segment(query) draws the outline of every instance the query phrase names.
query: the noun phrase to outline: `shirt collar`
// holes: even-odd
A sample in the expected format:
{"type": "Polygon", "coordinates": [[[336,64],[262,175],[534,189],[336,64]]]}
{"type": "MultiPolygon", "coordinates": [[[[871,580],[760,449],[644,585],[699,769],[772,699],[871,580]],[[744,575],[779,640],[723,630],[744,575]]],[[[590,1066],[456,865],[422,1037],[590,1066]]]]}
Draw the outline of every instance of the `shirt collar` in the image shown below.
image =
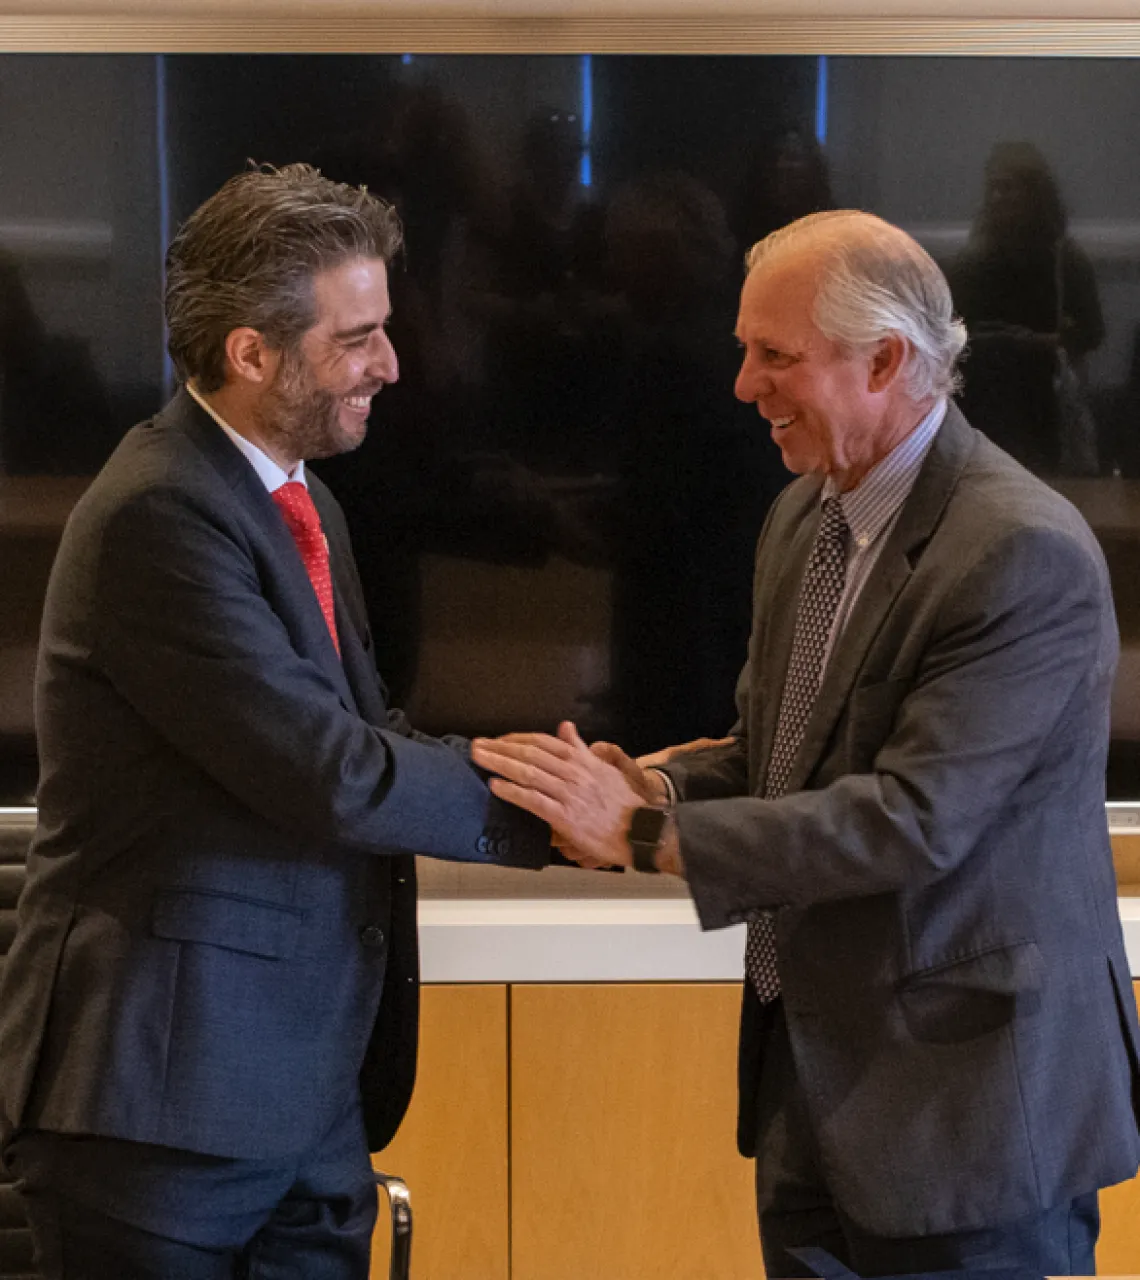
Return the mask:
{"type": "Polygon", "coordinates": [[[196,402],[221,428],[247,459],[268,491],[272,493],[289,481],[295,481],[307,486],[303,461],[298,463],[292,474],[288,473],[255,444],[232,428],[206,400],[191,380],[185,384],[188,393],[196,402]]]}
{"type": "MultiPolygon", "coordinates": [[[[856,546],[861,549],[871,544],[894,516],[912,488],[928,451],[944,419],[947,409],[947,401],[941,398],[918,425],[885,457],[872,468],[855,488],[839,495],[839,500],[856,546]]],[[[835,483],[830,477],[825,481],[821,494],[821,501],[836,494],[835,483]]]]}

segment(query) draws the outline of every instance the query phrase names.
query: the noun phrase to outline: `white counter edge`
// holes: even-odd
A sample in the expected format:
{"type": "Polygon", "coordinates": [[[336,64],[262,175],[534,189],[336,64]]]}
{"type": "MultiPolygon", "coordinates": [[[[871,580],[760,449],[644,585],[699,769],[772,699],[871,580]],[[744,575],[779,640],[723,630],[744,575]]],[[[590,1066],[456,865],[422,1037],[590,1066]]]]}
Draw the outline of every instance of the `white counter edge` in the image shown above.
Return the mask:
{"type": "Polygon", "coordinates": [[[1117,898],[1119,907],[1130,971],[1133,978],[1140,979],[1140,897],[1131,896],[1117,898]]]}
{"type": "MultiPolygon", "coordinates": [[[[501,899],[495,900],[420,900],[419,909],[422,979],[427,983],[616,982],[673,981],[740,981],[744,943],[744,926],[704,933],[699,928],[691,901],[682,899],[644,900],[577,899],[572,900],[501,899]]],[[[1118,898],[1131,974],[1140,979],[1140,897],[1118,898]]]]}
{"type": "Polygon", "coordinates": [[[425,982],[739,981],[742,973],[744,926],[702,934],[691,902],[685,899],[639,900],[580,899],[572,900],[501,899],[497,900],[420,900],[419,910],[422,977],[425,982]]]}

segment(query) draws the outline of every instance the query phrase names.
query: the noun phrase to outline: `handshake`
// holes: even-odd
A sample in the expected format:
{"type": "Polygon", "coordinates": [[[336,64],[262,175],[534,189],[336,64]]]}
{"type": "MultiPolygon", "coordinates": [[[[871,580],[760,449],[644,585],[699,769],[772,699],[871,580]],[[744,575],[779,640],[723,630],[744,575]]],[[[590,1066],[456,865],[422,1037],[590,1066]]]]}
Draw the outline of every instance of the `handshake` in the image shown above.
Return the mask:
{"type": "MultiPolygon", "coordinates": [[[[493,739],[475,739],[472,745],[472,761],[493,775],[490,786],[494,795],[534,814],[552,827],[552,843],[567,857],[587,868],[631,866],[632,854],[627,835],[634,810],[644,806],[667,808],[671,795],[665,778],[655,767],[686,753],[727,744],[733,739],[700,739],[633,760],[618,745],[600,741],[588,747],[568,720],[560,725],[556,734],[516,733],[493,739]]],[[[659,846],[657,869],[678,875],[683,873],[676,833],[671,821],[659,846]]]]}

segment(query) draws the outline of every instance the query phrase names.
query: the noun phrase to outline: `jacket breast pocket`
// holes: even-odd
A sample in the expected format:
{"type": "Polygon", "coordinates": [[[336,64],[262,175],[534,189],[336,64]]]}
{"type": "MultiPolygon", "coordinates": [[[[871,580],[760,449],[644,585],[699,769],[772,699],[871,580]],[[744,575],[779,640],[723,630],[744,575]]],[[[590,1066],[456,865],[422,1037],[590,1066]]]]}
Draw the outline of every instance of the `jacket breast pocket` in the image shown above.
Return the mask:
{"type": "Polygon", "coordinates": [[[276,904],[232,895],[194,890],[170,889],[160,892],[156,898],[152,918],[152,931],[155,936],[175,941],[199,943],[271,959],[287,959],[296,952],[303,912],[276,904]]]}
{"type": "Polygon", "coordinates": [[[878,752],[889,736],[903,702],[911,687],[911,681],[899,678],[874,683],[855,689],[850,700],[846,735],[851,772],[865,772],[870,769],[878,752]]]}

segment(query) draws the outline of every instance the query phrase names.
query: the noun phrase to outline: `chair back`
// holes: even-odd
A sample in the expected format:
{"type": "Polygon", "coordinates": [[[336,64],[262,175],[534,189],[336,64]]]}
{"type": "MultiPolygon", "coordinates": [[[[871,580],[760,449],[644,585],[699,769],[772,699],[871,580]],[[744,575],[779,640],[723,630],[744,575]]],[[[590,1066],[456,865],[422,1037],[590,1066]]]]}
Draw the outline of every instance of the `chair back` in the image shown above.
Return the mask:
{"type": "MultiPolygon", "coordinates": [[[[17,903],[24,884],[26,857],[35,824],[35,811],[31,809],[0,811],[0,975],[15,933],[17,903]]],[[[32,1238],[21,1201],[4,1167],[0,1163],[0,1280],[38,1280],[33,1260],[32,1238]]]]}

